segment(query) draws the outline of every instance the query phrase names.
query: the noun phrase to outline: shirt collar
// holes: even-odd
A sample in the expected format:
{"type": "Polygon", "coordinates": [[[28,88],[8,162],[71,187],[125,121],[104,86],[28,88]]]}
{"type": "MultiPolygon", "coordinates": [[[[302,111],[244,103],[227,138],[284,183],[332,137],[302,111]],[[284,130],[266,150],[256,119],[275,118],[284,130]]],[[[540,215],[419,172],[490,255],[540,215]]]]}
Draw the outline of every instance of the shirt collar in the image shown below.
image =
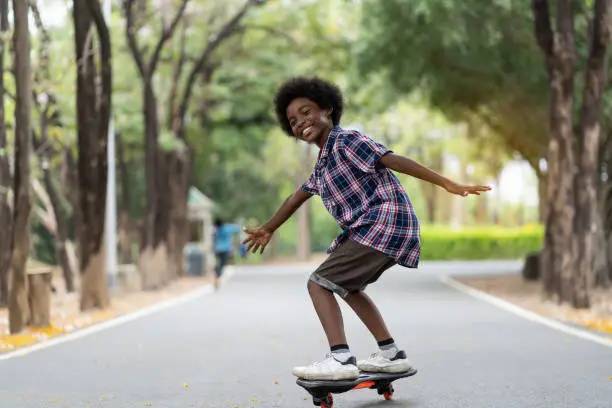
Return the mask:
{"type": "Polygon", "coordinates": [[[342,132],[342,129],[338,124],[331,129],[326,142],[323,148],[320,150],[319,155],[319,160],[325,159],[327,157],[337,135],[342,132]]]}

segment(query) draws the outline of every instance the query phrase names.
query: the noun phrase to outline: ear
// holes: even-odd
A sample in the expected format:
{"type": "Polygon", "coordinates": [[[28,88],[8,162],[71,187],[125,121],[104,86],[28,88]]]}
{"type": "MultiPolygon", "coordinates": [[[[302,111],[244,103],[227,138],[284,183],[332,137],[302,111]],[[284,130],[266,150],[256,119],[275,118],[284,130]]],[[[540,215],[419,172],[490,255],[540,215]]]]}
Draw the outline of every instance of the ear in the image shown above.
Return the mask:
{"type": "Polygon", "coordinates": [[[330,107],[327,113],[327,116],[331,116],[331,115],[333,111],[333,107],[330,107]]]}

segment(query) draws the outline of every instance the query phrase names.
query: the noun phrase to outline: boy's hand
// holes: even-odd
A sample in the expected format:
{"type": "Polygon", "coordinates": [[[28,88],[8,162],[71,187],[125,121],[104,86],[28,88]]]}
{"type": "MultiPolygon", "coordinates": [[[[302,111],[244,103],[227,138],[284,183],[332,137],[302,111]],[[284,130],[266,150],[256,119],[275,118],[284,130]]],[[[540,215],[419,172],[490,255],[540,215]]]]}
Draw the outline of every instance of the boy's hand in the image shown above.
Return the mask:
{"type": "Polygon", "coordinates": [[[244,232],[249,235],[249,236],[242,241],[242,244],[248,244],[246,251],[249,252],[255,253],[259,250],[260,255],[262,253],[272,237],[272,233],[266,229],[262,227],[256,227],[258,228],[251,229],[243,228],[244,232]]]}
{"type": "Polygon", "coordinates": [[[488,186],[480,186],[482,185],[472,186],[462,185],[452,182],[445,186],[445,189],[450,193],[460,195],[465,197],[470,194],[480,195],[480,191],[488,191],[492,188],[488,186]]]}

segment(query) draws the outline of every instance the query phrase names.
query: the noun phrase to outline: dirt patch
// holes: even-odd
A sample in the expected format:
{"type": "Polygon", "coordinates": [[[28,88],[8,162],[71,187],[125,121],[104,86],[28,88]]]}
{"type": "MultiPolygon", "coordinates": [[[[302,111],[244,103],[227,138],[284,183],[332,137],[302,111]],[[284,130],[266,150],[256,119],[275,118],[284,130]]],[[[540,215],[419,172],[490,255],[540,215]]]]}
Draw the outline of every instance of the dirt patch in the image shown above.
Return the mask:
{"type": "Polygon", "coordinates": [[[555,301],[546,298],[542,291],[541,282],[524,281],[520,274],[503,275],[470,277],[453,277],[459,282],[510,302],[518,306],[547,317],[584,326],[603,333],[612,334],[612,289],[594,289],[591,293],[592,307],[588,310],[576,310],[565,304],[559,304],[555,301]]]}
{"type": "Polygon", "coordinates": [[[208,277],[185,277],[178,279],[162,289],[154,291],[145,291],[111,294],[111,305],[108,309],[86,312],[79,312],[79,293],[66,294],[61,292],[53,296],[51,303],[51,326],[46,328],[30,328],[17,335],[10,335],[8,327],[8,309],[0,309],[0,353],[12,350],[48,339],[57,335],[66,333],[135,311],[162,301],[176,297],[213,283],[213,278],[208,277]]]}

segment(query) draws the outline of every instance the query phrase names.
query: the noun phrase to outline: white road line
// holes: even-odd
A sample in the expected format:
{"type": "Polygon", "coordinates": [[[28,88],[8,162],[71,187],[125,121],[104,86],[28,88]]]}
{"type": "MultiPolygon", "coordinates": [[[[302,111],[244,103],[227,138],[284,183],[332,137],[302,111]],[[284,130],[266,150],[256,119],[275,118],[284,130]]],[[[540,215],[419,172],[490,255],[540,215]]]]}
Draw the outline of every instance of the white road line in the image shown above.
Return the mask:
{"type": "MultiPolygon", "coordinates": [[[[165,309],[189,302],[203,296],[214,292],[214,287],[211,283],[200,288],[175,298],[169,299],[121,316],[114,318],[65,334],[28,346],[4,354],[0,354],[0,361],[22,356],[60,344],[70,342],[89,335],[144,317],[165,309]]],[[[225,284],[230,277],[234,274],[234,268],[227,267],[221,280],[221,284],[225,284]]]]}
{"type": "Polygon", "coordinates": [[[594,342],[612,348],[612,340],[603,336],[598,335],[586,330],[579,329],[550,318],[545,317],[517,306],[509,302],[463,284],[448,276],[444,275],[437,278],[443,283],[459,291],[486,302],[519,316],[530,321],[542,324],[551,328],[576,337],[594,342]]]}

